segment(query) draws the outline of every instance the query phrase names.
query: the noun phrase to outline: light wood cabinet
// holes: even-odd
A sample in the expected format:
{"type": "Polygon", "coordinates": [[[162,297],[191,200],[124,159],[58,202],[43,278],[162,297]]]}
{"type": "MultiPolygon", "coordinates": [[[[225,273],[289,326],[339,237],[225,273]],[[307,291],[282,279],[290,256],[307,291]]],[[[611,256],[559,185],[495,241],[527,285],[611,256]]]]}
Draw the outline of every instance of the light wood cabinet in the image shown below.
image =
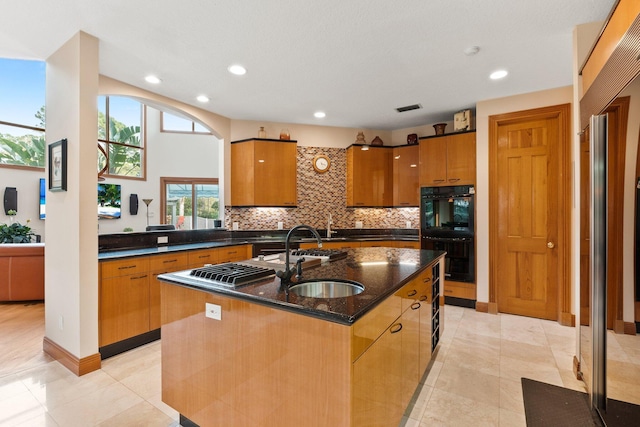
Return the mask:
{"type": "Polygon", "coordinates": [[[476,300],[476,286],[474,283],[460,282],[445,280],[444,285],[444,296],[460,298],[472,300],[476,300]]]}
{"type": "Polygon", "coordinates": [[[434,137],[420,138],[420,180],[420,186],[436,186],[469,185],[475,184],[476,164],[476,135],[475,131],[434,137]]]}
{"type": "Polygon", "coordinates": [[[360,145],[347,147],[347,207],[388,207],[393,205],[393,185],[392,158],[393,150],[389,147],[371,147],[367,150],[362,150],[360,145]]]}
{"type": "Polygon", "coordinates": [[[397,207],[418,207],[420,198],[419,189],[419,155],[420,149],[419,145],[408,145],[393,148],[393,205],[397,207]]]}
{"type": "Polygon", "coordinates": [[[161,274],[201,267],[205,264],[213,264],[245,260],[251,256],[251,245],[236,245],[227,247],[178,252],[100,262],[99,299],[99,346],[102,347],[161,328],[161,304],[160,281],[156,278],[161,274]]]}
{"type": "Polygon", "coordinates": [[[44,300],[44,244],[2,244],[0,247],[0,301],[13,301],[44,300]]]}
{"type": "Polygon", "coordinates": [[[231,206],[273,206],[294,207],[297,203],[297,141],[287,141],[263,139],[250,139],[231,142],[231,206]]]}

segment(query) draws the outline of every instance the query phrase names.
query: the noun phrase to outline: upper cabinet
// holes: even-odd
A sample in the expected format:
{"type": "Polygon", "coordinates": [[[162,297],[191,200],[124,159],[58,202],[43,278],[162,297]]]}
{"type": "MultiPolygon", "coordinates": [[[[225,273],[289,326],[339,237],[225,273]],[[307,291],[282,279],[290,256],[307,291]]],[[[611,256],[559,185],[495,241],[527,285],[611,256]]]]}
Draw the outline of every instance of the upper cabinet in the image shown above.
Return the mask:
{"type": "Polygon", "coordinates": [[[392,158],[393,150],[389,147],[368,147],[368,150],[362,150],[363,146],[353,145],[347,148],[347,207],[388,207],[393,205],[393,185],[392,158]]]}
{"type": "Polygon", "coordinates": [[[460,133],[434,137],[420,138],[420,186],[475,185],[476,165],[476,131],[469,131],[460,133]]]}
{"type": "Polygon", "coordinates": [[[231,206],[272,207],[295,207],[297,203],[297,140],[248,139],[244,140],[231,142],[231,206]]]}
{"type": "Polygon", "coordinates": [[[406,145],[393,148],[393,205],[396,207],[419,207],[419,145],[406,145]]]}

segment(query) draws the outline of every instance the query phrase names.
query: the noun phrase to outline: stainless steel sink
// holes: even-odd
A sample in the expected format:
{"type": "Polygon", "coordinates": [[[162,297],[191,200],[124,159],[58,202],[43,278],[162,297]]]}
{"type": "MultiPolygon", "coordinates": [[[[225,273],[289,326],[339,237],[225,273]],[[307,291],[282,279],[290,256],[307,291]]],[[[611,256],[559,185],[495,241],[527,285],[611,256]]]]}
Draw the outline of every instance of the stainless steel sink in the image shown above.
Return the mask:
{"type": "Polygon", "coordinates": [[[290,291],[300,296],[318,298],[341,298],[356,295],[364,291],[364,286],[361,284],[356,282],[337,280],[314,280],[297,284],[289,288],[290,291]]]}

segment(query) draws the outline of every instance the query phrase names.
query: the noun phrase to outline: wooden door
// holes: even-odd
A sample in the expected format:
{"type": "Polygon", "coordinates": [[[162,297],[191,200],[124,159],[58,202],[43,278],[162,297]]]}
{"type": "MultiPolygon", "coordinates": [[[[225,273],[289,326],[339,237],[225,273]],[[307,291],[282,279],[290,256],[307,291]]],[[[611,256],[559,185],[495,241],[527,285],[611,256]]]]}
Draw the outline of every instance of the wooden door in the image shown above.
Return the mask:
{"type": "Polygon", "coordinates": [[[496,299],[497,311],[553,320],[559,320],[559,313],[570,313],[569,282],[565,276],[564,263],[568,256],[568,249],[565,245],[568,240],[562,231],[568,229],[569,223],[566,212],[571,203],[565,203],[570,194],[565,187],[565,158],[562,149],[568,147],[567,124],[569,109],[568,105],[490,117],[490,140],[492,156],[492,191],[490,199],[492,265],[490,291],[496,299]]]}

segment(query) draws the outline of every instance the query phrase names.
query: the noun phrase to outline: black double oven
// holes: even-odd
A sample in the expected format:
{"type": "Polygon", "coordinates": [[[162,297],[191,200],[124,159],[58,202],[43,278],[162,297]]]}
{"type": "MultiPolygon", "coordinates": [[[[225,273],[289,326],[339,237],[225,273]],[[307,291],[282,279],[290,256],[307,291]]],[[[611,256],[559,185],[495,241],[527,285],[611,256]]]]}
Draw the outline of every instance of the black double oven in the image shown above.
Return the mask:
{"type": "Polygon", "coordinates": [[[443,250],[447,252],[445,259],[445,276],[446,280],[475,283],[474,228],[474,198],[475,190],[473,186],[448,186],[444,187],[421,187],[421,249],[443,250]]]}

